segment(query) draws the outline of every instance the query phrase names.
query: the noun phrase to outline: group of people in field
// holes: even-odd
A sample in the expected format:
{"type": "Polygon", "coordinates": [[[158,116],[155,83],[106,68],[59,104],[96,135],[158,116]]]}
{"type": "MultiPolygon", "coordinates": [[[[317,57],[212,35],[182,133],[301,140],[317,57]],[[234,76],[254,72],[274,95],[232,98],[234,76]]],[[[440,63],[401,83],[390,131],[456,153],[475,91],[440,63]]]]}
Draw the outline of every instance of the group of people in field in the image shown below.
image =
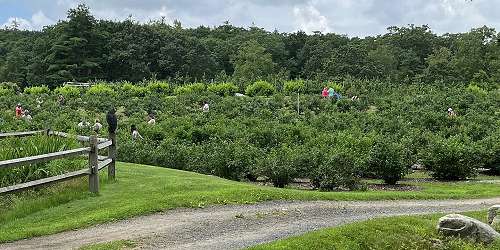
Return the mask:
{"type": "Polygon", "coordinates": [[[342,95],[340,93],[336,92],[334,88],[325,86],[322,91],[321,94],[322,97],[325,98],[336,98],[334,99],[338,100],[342,98],[342,95]]]}
{"type": "MultiPolygon", "coordinates": [[[[140,134],[136,125],[134,123],[131,127],[130,134],[131,132],[131,138],[134,140],[140,139],[144,139],[142,135],[140,134]]],[[[156,124],[156,118],[154,113],[150,111],[146,119],[147,120],[147,124],[152,126],[156,124]]],[[[205,101],[202,106],[201,109],[204,113],[206,113],[210,111],[209,103],[205,101]]]]}
{"type": "MultiPolygon", "coordinates": [[[[93,126],[83,118],[77,125],[78,129],[82,130],[91,129],[98,134],[103,127],[99,119],[95,119],[93,126]]],[[[326,99],[333,99],[338,100],[342,98],[342,95],[333,88],[325,86],[321,92],[321,96],[326,99]]],[[[19,102],[15,108],[15,114],[16,118],[31,122],[32,118],[29,110],[24,110],[21,104],[19,102]]],[[[130,135],[133,140],[142,139],[144,138],[139,132],[137,127],[134,123],[130,128],[130,135]]],[[[149,112],[147,119],[147,124],[152,126],[156,124],[156,118],[153,112],[149,112]]],[[[201,111],[205,113],[209,112],[210,108],[209,104],[206,100],[201,107],[201,111]]],[[[57,99],[58,105],[65,105],[65,100],[64,96],[59,95],[57,99]]],[[[447,111],[449,117],[457,116],[454,111],[450,106],[447,111]]],[[[112,109],[113,112],[108,112],[107,118],[109,123],[109,117],[111,114],[114,118],[116,124],[116,117],[114,114],[114,109],[112,109]]],[[[43,101],[39,96],[36,100],[38,107],[39,109],[43,101]]],[[[358,96],[353,96],[350,100],[358,100],[358,96]]]]}
{"type": "Polygon", "coordinates": [[[25,109],[23,109],[22,105],[19,103],[18,103],[15,108],[15,115],[17,119],[22,119],[26,121],[27,122],[31,122],[32,118],[32,117],[29,110],[25,109]]]}
{"type": "MultiPolygon", "coordinates": [[[[331,99],[335,98],[335,100],[338,100],[342,98],[342,95],[334,89],[335,88],[325,86],[322,91],[321,94],[322,97],[326,99],[331,99]]],[[[351,99],[351,101],[355,101],[359,100],[358,96],[352,96],[351,99]]]]}
{"type": "Polygon", "coordinates": [[[99,133],[103,126],[100,122],[100,120],[95,118],[94,123],[92,126],[88,121],[85,120],[87,119],[82,119],[77,125],[78,129],[82,130],[91,129],[95,132],[98,133],[99,133]]]}
{"type": "MultiPolygon", "coordinates": [[[[96,119],[94,125],[92,125],[88,122],[84,120],[83,120],[79,123],[78,124],[78,128],[81,129],[86,129],[91,128],[95,131],[93,132],[99,133],[99,132],[102,128],[103,127],[99,120],[100,119],[96,119]]],[[[132,124],[130,128],[130,135],[133,140],[142,139],[144,139],[142,135],[139,133],[137,125],[133,124],[132,124]]],[[[148,125],[153,126],[156,124],[156,118],[154,113],[153,112],[149,112],[146,119],[148,125]]],[[[209,112],[209,106],[208,102],[204,102],[201,108],[201,109],[204,113],[209,112]]]]}
{"type": "MultiPolygon", "coordinates": [[[[32,118],[31,113],[28,109],[24,109],[24,107],[20,104],[22,103],[18,103],[15,108],[15,117],[18,119],[22,119],[28,122],[31,122],[32,118]]],[[[39,96],[35,99],[37,106],[36,106],[39,110],[44,102],[43,98],[39,96]]],[[[57,99],[57,101],[60,105],[64,105],[65,101],[65,98],[61,95],[59,95],[57,99]]]]}
{"type": "MultiPolygon", "coordinates": [[[[92,125],[87,121],[83,118],[78,124],[77,126],[80,130],[84,130],[91,129],[98,135],[103,127],[99,119],[95,119],[95,121],[93,125],[92,125]]],[[[133,125],[131,125],[131,137],[133,140],[140,139],[144,139],[138,131],[137,127],[134,123],[133,125]]],[[[155,124],[155,120],[154,116],[152,114],[148,115],[148,119],[149,119],[147,123],[150,125],[154,125],[155,124]]]]}

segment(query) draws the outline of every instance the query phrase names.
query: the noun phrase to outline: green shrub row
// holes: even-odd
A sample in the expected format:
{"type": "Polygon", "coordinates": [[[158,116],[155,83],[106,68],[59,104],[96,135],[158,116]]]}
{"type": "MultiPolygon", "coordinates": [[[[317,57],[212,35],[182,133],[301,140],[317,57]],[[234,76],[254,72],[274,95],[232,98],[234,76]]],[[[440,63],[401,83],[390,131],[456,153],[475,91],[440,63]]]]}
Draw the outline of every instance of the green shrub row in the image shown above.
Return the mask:
{"type": "MultiPolygon", "coordinates": [[[[95,85],[82,95],[78,95],[72,87],[64,87],[41,97],[43,104],[39,105],[31,95],[13,95],[0,96],[0,128],[5,131],[47,128],[77,133],[91,133],[91,130],[79,131],[75,126],[84,118],[91,122],[98,117],[105,126],[105,113],[110,106],[116,107],[119,121],[119,150],[120,160],[182,169],[215,175],[236,180],[264,177],[277,186],[284,186],[294,178],[308,178],[316,188],[327,190],[361,189],[360,179],[367,177],[379,178],[390,184],[396,183],[408,172],[411,164],[422,164],[432,172],[434,178],[445,180],[460,180],[475,177],[479,168],[488,168],[499,173],[500,137],[497,90],[484,90],[486,94],[479,94],[468,85],[447,86],[439,85],[424,86],[415,84],[396,88],[389,83],[379,82],[353,81],[338,84],[347,95],[357,95],[359,100],[342,99],[337,101],[319,98],[317,94],[299,96],[299,114],[297,114],[297,96],[285,96],[265,82],[257,82],[247,94],[255,96],[251,98],[232,97],[236,88],[230,83],[185,85],[177,98],[161,95],[130,96],[148,89],[159,89],[154,93],[163,93],[168,89],[165,84],[135,86],[125,83],[121,85],[95,85]],[[14,117],[13,107],[19,102],[32,111],[33,121],[28,123],[14,117]],[[132,140],[128,131],[132,124],[137,125],[145,140],[132,140]],[[148,112],[155,112],[157,123],[154,127],[145,123],[148,112]],[[57,94],[71,96],[63,106],[57,103],[57,94]],[[201,112],[201,103],[210,101],[210,113],[201,112]],[[450,118],[445,110],[452,106],[457,115],[450,118]]],[[[283,91],[292,93],[303,86],[301,81],[283,85],[283,91]]]]}

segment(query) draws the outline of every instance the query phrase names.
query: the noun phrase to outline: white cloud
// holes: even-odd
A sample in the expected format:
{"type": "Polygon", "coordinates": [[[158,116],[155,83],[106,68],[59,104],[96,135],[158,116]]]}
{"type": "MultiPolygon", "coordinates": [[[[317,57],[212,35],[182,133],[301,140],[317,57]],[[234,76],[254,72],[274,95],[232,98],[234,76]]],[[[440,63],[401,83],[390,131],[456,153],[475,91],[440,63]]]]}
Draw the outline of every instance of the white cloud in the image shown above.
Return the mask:
{"type": "Polygon", "coordinates": [[[294,16],[299,29],[304,31],[307,33],[311,33],[315,31],[321,31],[322,33],[326,33],[331,31],[330,27],[329,22],[326,16],[322,15],[319,10],[315,7],[313,2],[309,2],[305,5],[298,5],[294,6],[293,11],[294,16]]]}
{"type": "Polygon", "coordinates": [[[98,18],[114,20],[123,20],[131,16],[135,20],[142,22],[147,22],[153,20],[158,20],[162,18],[165,18],[167,22],[171,22],[175,19],[172,15],[173,11],[169,9],[163,4],[160,8],[153,10],[135,9],[127,7],[122,8],[118,9],[104,8],[100,9],[92,10],[92,13],[98,18]]]}
{"type": "Polygon", "coordinates": [[[56,2],[58,6],[74,8],[75,7],[78,5],[78,2],[74,0],[57,0],[57,2],[56,2]]]}
{"type": "Polygon", "coordinates": [[[497,12],[500,8],[500,0],[376,0],[140,0],[0,0],[14,3],[26,1],[31,4],[17,5],[24,10],[15,13],[35,13],[35,15],[21,16],[13,13],[7,16],[12,16],[7,20],[3,11],[4,19],[0,20],[0,24],[10,24],[17,15],[17,21],[23,29],[39,29],[48,24],[54,24],[57,20],[66,18],[67,10],[76,7],[80,2],[89,5],[92,14],[98,19],[123,20],[131,15],[133,19],[143,23],[164,17],[168,23],[177,18],[185,27],[210,26],[219,25],[228,20],[236,26],[249,27],[252,23],[271,31],[276,29],[282,32],[292,32],[300,29],[308,33],[315,31],[330,32],[363,37],[369,35],[384,34],[388,26],[403,26],[409,24],[421,25],[426,23],[438,34],[449,32],[465,32],[474,27],[480,27],[484,25],[500,29],[500,16],[497,12]]]}
{"type": "Polygon", "coordinates": [[[43,11],[39,10],[39,11],[33,14],[30,20],[24,18],[14,17],[10,17],[5,23],[0,26],[3,27],[12,27],[16,25],[18,29],[23,30],[40,30],[45,26],[47,26],[55,23],[55,21],[49,18],[45,15],[43,11]]]}

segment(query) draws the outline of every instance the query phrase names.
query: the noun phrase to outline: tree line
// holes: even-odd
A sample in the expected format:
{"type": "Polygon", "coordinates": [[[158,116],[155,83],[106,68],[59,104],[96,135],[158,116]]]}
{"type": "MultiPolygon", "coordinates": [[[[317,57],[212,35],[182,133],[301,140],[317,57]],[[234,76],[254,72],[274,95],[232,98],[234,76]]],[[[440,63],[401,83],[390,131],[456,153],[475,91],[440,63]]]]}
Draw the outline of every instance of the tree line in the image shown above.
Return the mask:
{"type": "Polygon", "coordinates": [[[92,81],[96,80],[137,82],[146,79],[166,79],[173,83],[223,81],[231,81],[243,87],[258,80],[266,80],[272,82],[289,79],[309,79],[321,81],[340,79],[347,77],[386,80],[394,83],[469,82],[488,84],[500,82],[500,34],[495,29],[484,26],[465,33],[436,35],[427,25],[419,26],[389,27],[386,34],[361,38],[331,33],[325,34],[318,32],[309,35],[301,31],[291,33],[271,32],[258,27],[243,28],[234,26],[227,22],[215,27],[184,28],[177,20],[171,25],[163,19],[142,23],[129,19],[121,21],[97,20],[86,5],[80,5],[68,11],[68,18],[38,31],[21,31],[14,26],[0,29],[0,82],[6,81],[19,83],[23,87],[43,84],[53,88],[67,81],[92,81]]]}

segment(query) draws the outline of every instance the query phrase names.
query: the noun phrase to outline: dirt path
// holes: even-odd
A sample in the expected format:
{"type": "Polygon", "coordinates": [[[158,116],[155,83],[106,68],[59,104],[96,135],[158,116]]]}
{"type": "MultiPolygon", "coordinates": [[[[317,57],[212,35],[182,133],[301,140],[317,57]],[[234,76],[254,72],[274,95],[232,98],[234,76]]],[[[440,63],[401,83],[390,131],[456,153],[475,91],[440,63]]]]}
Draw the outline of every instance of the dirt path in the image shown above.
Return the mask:
{"type": "Polygon", "coordinates": [[[213,206],[202,209],[178,209],[152,215],[137,217],[132,219],[100,225],[76,231],[69,231],[49,236],[41,237],[0,245],[0,249],[75,249],[87,244],[126,239],[137,241],[141,249],[238,249],[283,238],[302,234],[309,231],[377,217],[445,212],[460,212],[485,209],[494,204],[500,204],[500,198],[490,199],[426,201],[411,200],[407,201],[378,201],[336,202],[329,201],[287,202],[283,201],[262,203],[250,205],[213,206]]]}

